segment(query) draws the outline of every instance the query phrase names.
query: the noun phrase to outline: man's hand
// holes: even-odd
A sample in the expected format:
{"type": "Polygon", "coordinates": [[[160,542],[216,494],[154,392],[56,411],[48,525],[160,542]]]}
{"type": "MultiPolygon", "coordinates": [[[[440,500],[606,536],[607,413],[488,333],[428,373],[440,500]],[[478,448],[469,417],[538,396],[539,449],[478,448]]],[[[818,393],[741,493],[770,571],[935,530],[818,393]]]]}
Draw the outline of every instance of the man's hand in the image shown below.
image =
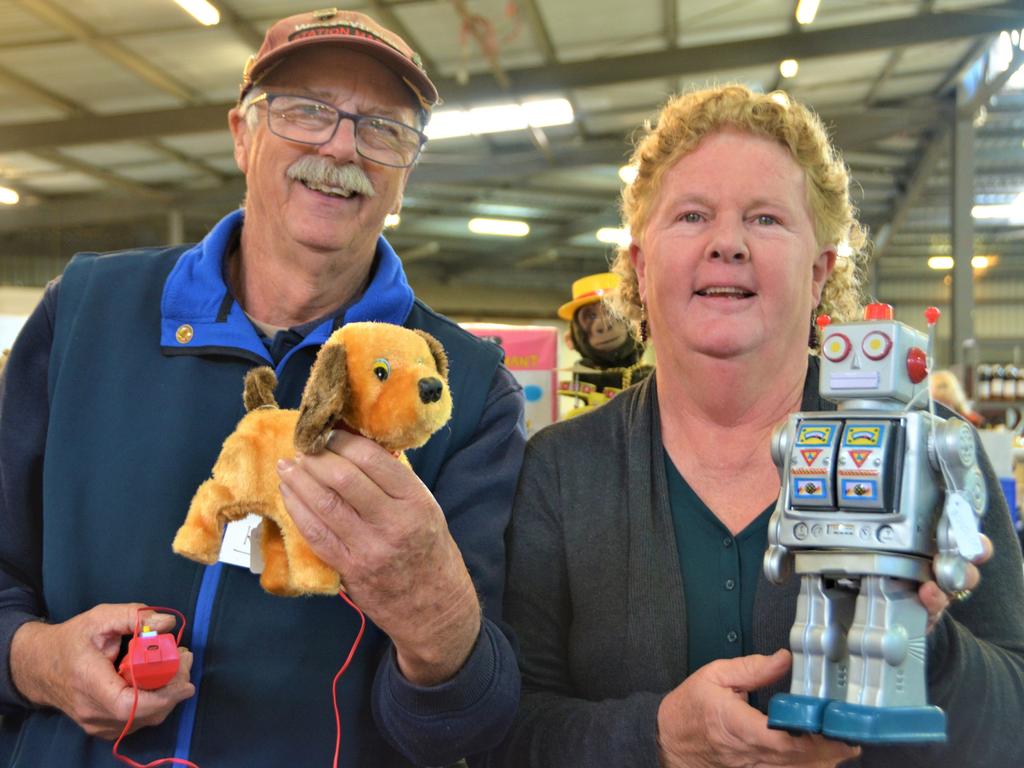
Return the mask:
{"type": "Polygon", "coordinates": [[[347,594],[394,642],[400,670],[413,683],[432,686],[451,678],[468,658],[480,630],[480,607],[474,586],[437,502],[412,470],[374,442],[339,430],[331,435],[327,451],[280,464],[281,489],[287,509],[305,539],[320,558],[340,572],[347,594]]]}
{"type": "MultiPolygon", "coordinates": [[[[927,632],[931,632],[934,627],[940,619],[946,608],[950,605],[951,597],[940,588],[936,582],[932,580],[924,583],[919,587],[918,596],[921,602],[928,611],[927,632]]],[[[993,546],[991,540],[985,534],[980,535],[984,551],[967,566],[965,597],[980,583],[980,573],[977,567],[990,559],[993,553],[993,546]]]]}
{"type": "Polygon", "coordinates": [[[782,677],[789,668],[791,657],[784,649],[771,656],[754,655],[712,662],[701,668],[665,697],[658,711],[658,727],[662,766],[669,768],[752,768],[764,766],[789,766],[804,768],[830,768],[859,754],[859,749],[815,735],[794,736],[767,728],[767,717],[748,704],[746,693],[762,687],[782,677]]]}
{"type": "MultiPolygon", "coordinates": [[[[37,705],[58,708],[76,722],[89,735],[112,740],[120,734],[130,714],[134,689],[115,671],[114,662],[120,650],[122,636],[134,634],[140,604],[108,604],[98,606],[59,624],[52,625],[41,622],[27,622],[16,631],[12,639],[10,662],[14,684],[25,698],[37,705]]],[[[196,691],[189,678],[193,655],[187,649],[178,648],[181,661],[176,677],[164,687],[153,691],[140,691],[132,730],[161,723],[178,703],[192,696],[196,691]]],[[[158,632],[174,630],[175,618],[169,614],[143,614],[146,623],[158,632]]]]}

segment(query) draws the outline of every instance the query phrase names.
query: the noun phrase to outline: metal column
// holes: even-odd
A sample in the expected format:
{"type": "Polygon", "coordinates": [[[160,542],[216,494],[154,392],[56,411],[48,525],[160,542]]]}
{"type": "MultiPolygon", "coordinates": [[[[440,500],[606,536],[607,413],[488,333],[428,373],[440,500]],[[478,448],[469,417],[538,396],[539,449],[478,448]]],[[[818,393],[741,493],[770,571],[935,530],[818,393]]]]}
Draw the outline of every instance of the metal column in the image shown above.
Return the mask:
{"type": "Polygon", "coordinates": [[[183,212],[177,208],[171,208],[167,213],[168,237],[168,243],[173,244],[183,243],[185,240],[185,224],[183,212]]]}
{"type": "Polygon", "coordinates": [[[972,211],[974,200],[974,139],[973,110],[962,108],[970,102],[972,96],[961,83],[957,89],[957,108],[953,114],[951,164],[951,251],[954,261],[951,306],[951,342],[949,358],[952,364],[965,364],[965,343],[974,338],[973,313],[973,276],[971,263],[974,253],[974,237],[972,211]]]}

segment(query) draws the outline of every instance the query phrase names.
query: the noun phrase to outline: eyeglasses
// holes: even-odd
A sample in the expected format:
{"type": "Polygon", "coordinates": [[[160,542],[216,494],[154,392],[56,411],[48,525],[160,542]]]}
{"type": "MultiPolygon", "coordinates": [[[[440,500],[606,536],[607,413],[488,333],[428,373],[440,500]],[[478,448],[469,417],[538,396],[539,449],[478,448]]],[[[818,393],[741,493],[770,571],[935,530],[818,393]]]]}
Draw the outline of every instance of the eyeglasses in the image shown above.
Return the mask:
{"type": "Polygon", "coordinates": [[[355,146],[358,154],[366,159],[386,166],[404,168],[413,165],[418,158],[427,139],[424,133],[401,122],[381,116],[356,114],[343,111],[326,102],[303,96],[263,92],[249,103],[251,107],[262,101],[266,101],[268,126],[273,134],[289,141],[313,145],[323,145],[333,138],[342,120],[351,120],[354,125],[355,146]]]}

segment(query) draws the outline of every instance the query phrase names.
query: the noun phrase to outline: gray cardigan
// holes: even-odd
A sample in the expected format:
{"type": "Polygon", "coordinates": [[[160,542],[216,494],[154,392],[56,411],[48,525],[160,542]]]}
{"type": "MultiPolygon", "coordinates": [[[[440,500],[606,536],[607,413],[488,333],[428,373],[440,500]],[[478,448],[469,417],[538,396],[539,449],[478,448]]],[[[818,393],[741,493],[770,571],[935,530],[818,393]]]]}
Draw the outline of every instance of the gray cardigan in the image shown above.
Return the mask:
{"type": "MultiPolygon", "coordinates": [[[[544,429],[529,442],[510,527],[506,614],[520,641],[523,694],[519,715],[502,748],[492,756],[493,764],[510,768],[555,767],[659,766],[655,717],[662,697],[687,678],[686,610],[664,468],[655,381],[653,376],[593,412],[544,429]]],[[[996,477],[985,462],[990,502],[984,525],[995,546],[995,556],[982,568],[983,581],[970,600],[952,607],[929,637],[929,698],[947,712],[950,741],[946,747],[865,748],[860,764],[866,767],[953,766],[1024,767],[1024,588],[1021,555],[996,477]]],[[[754,606],[755,652],[769,654],[786,645],[799,587],[796,577],[779,587],[760,576],[754,606]]],[[[817,360],[812,358],[804,395],[803,410],[829,410],[835,407],[817,397],[817,360]]],[[[752,703],[764,711],[771,694],[788,688],[788,678],[752,696],[752,703]]]]}

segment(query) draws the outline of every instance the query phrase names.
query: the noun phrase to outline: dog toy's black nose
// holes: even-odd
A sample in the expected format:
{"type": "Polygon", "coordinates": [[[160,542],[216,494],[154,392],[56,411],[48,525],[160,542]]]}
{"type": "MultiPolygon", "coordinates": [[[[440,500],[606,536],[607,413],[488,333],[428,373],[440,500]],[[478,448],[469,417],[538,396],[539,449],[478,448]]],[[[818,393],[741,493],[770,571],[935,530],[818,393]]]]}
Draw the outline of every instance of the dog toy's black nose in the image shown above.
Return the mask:
{"type": "Polygon", "coordinates": [[[420,399],[424,403],[429,403],[436,402],[441,399],[444,385],[440,379],[433,377],[420,379],[418,383],[420,399]]]}

